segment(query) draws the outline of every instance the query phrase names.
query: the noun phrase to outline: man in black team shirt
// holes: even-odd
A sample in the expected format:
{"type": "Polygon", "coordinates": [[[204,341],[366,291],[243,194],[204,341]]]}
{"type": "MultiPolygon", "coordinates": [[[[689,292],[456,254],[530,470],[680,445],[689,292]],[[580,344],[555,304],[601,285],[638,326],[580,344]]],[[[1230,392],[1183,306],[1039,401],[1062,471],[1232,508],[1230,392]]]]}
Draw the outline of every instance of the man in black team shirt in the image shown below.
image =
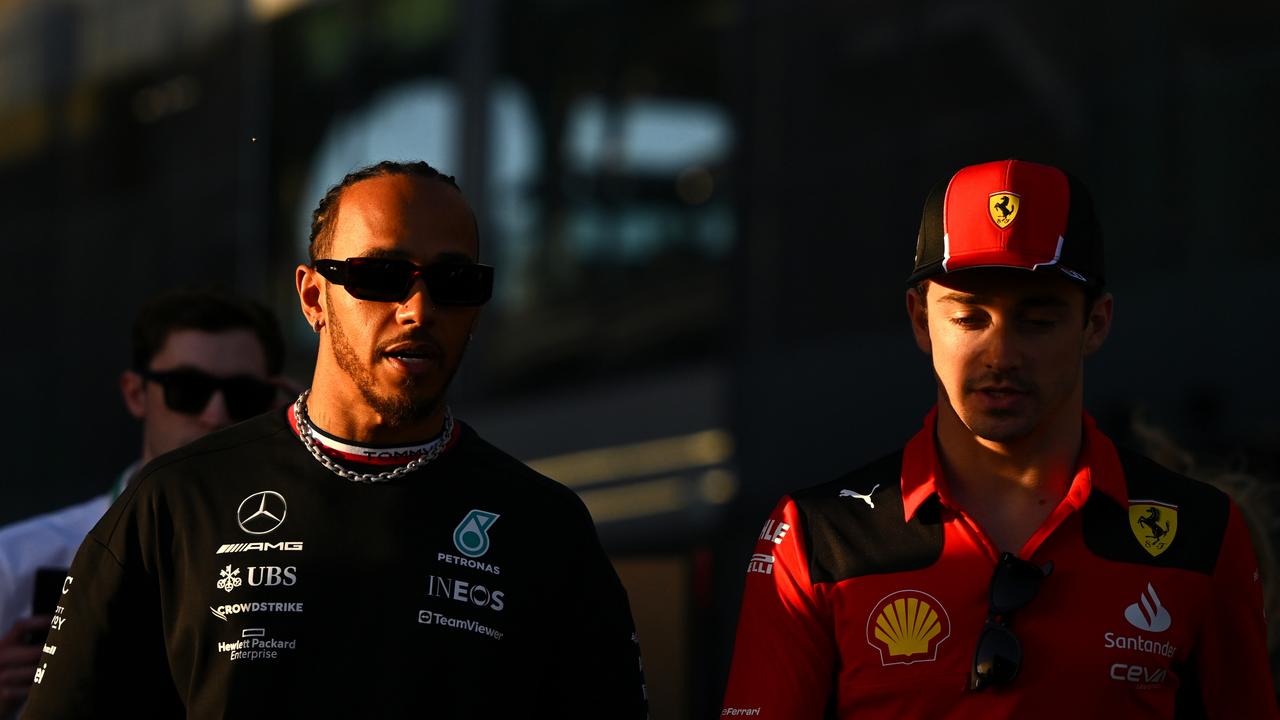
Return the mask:
{"type": "Polygon", "coordinates": [[[640,661],[626,594],[601,548],[586,509],[570,491],[508,457],[451,415],[443,399],[492,284],[492,268],[478,264],[478,235],[473,215],[453,180],[423,163],[383,163],[349,175],[323,198],[313,217],[310,264],[295,271],[302,312],[321,338],[313,384],[286,412],[269,413],[151,462],[87,539],[72,565],[24,717],[432,717],[449,718],[562,717],[641,718],[647,713],[640,661]]]}

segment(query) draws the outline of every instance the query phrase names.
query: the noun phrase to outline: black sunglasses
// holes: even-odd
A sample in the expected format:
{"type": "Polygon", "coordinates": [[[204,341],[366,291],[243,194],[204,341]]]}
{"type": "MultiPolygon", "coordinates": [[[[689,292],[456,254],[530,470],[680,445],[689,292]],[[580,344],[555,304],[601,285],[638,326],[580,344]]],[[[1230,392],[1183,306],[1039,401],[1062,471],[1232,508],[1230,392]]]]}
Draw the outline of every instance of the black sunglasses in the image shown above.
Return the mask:
{"type": "Polygon", "coordinates": [[[980,691],[990,686],[1009,684],[1015,679],[1021,667],[1023,655],[1020,642],[1008,624],[1014,612],[1030,603],[1037,593],[1042,580],[1052,572],[1053,566],[1051,562],[1042,567],[1021,559],[1011,553],[1005,552],[1000,557],[990,582],[988,616],[978,640],[970,680],[970,690],[980,691]]]}
{"type": "Polygon", "coordinates": [[[422,278],[433,303],[440,306],[476,306],[485,304],[491,297],[493,282],[493,267],[475,263],[450,261],[421,266],[405,260],[359,257],[352,257],[344,261],[331,259],[317,260],[313,267],[330,282],[343,286],[351,296],[364,300],[390,302],[399,302],[408,297],[416,278],[422,278]]]}
{"type": "Polygon", "coordinates": [[[138,370],[139,375],[162,386],[165,404],[169,409],[182,414],[195,415],[204,411],[215,391],[222,391],[228,414],[233,420],[240,421],[269,410],[276,396],[277,387],[267,382],[250,376],[217,377],[189,367],[166,371],[138,370]]]}

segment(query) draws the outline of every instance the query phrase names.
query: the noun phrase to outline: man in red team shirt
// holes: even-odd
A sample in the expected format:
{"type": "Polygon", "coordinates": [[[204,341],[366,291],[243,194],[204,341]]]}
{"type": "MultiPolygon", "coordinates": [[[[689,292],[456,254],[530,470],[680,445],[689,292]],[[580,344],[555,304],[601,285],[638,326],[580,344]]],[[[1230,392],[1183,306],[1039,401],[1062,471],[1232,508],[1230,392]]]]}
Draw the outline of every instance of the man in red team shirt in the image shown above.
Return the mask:
{"type": "Polygon", "coordinates": [[[1104,289],[1101,237],[1088,193],[1077,181],[1053,167],[1009,159],[963,168],[931,194],[925,206],[906,302],[916,342],[932,360],[937,382],[937,405],[903,450],[838,479],[785,497],[765,524],[750,564],[723,717],[805,718],[930,717],[1277,717],[1267,658],[1258,568],[1240,513],[1223,494],[1113,446],[1083,409],[1083,360],[1101,347],[1111,326],[1113,299],[1104,289]]]}

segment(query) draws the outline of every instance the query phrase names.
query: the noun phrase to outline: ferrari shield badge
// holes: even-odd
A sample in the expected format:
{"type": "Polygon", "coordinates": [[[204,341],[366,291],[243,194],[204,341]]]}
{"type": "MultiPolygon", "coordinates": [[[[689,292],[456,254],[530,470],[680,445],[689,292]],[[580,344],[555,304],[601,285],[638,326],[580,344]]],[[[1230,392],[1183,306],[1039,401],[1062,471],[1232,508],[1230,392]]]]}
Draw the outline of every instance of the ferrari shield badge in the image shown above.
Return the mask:
{"type": "Polygon", "coordinates": [[[1016,218],[1020,204],[1020,195],[1008,192],[992,193],[989,197],[989,214],[994,223],[1001,229],[1007,228],[1016,218]]]}
{"type": "Polygon", "coordinates": [[[1150,500],[1131,501],[1129,507],[1129,516],[1131,528],[1135,536],[1144,549],[1152,556],[1159,556],[1171,545],[1176,536],[1178,512],[1177,506],[1150,500]]]}

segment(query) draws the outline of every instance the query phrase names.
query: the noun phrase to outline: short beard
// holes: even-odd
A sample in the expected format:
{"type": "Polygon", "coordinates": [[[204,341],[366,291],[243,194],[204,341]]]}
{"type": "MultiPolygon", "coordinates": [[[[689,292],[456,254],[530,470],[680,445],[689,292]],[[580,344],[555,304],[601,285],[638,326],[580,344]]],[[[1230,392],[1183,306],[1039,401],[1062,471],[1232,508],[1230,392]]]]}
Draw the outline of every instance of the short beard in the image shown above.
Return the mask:
{"type": "MultiPolygon", "coordinates": [[[[375,382],[369,367],[362,364],[346,335],[336,313],[329,313],[326,321],[336,362],[354,383],[368,406],[381,417],[385,424],[392,427],[401,427],[425,420],[440,408],[447,390],[457,369],[457,364],[450,370],[438,394],[427,398],[417,398],[412,391],[416,383],[411,377],[403,384],[404,392],[392,396],[381,395],[377,392],[375,382]]],[[[325,288],[327,305],[333,307],[328,297],[329,288],[325,288]]]]}

